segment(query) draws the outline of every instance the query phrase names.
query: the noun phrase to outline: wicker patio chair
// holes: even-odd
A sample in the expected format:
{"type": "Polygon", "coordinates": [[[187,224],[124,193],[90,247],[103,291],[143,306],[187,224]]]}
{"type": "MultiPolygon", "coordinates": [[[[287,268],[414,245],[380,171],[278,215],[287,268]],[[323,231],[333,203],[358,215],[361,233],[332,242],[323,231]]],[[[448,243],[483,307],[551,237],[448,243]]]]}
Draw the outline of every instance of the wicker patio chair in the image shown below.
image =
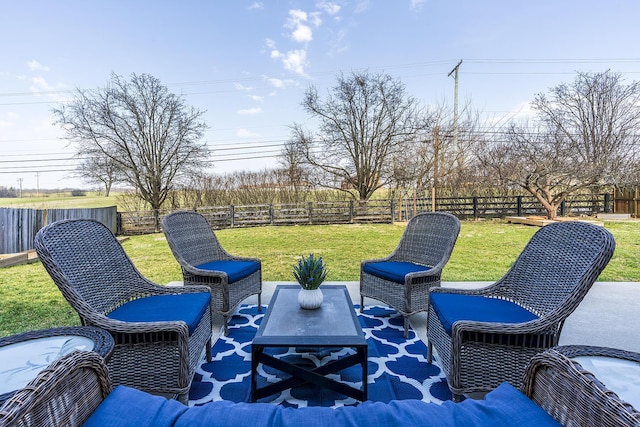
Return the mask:
{"type": "Polygon", "coordinates": [[[252,295],[258,294],[258,307],[261,311],[261,295],[262,289],[261,260],[254,258],[245,258],[232,255],[223,249],[214,233],[212,228],[203,215],[192,211],[177,211],[165,216],[162,221],[163,230],[169,245],[176,259],[181,266],[185,285],[205,285],[210,287],[212,295],[211,302],[212,312],[222,315],[224,322],[224,335],[228,334],[228,319],[243,300],[252,295]]]}
{"type": "MultiPolygon", "coordinates": [[[[535,356],[530,362],[526,370],[521,391],[529,397],[562,424],[575,427],[605,426],[609,427],[632,426],[640,426],[640,411],[629,403],[620,398],[604,378],[596,376],[584,368],[580,363],[573,359],[580,356],[609,358],[613,361],[628,361],[640,364],[640,353],[604,347],[570,345],[555,347],[535,356]]],[[[637,383],[637,378],[625,378],[631,381],[637,383]]],[[[619,383],[620,379],[616,378],[614,383],[619,383]]]]}
{"type": "Polygon", "coordinates": [[[525,367],[533,356],[547,348],[556,346],[565,320],[580,303],[612,256],[615,246],[614,238],[605,228],[579,221],[549,224],[536,232],[509,270],[499,281],[485,288],[472,290],[437,288],[431,290],[427,323],[428,361],[432,360],[433,346],[437,351],[455,400],[463,393],[490,391],[506,380],[516,387],[521,385],[525,367]]]}
{"type": "Polygon", "coordinates": [[[440,285],[442,270],[448,261],[460,231],[460,222],[454,215],[440,212],[430,212],[416,215],[409,221],[398,245],[391,255],[381,259],[365,260],[361,262],[360,283],[360,312],[364,310],[364,298],[368,297],[384,302],[402,314],[404,318],[404,337],[408,336],[408,317],[414,314],[428,309],[429,289],[440,285]]]}
{"type": "Polygon", "coordinates": [[[211,358],[212,319],[210,308],[210,295],[208,287],[168,287],[157,285],[140,274],[110,230],[98,221],[85,219],[57,221],[41,229],[35,237],[35,247],[42,263],[72,308],[76,310],[83,325],[96,326],[107,330],[114,338],[115,346],[108,363],[113,384],[123,384],[156,394],[162,394],[186,402],[194,372],[205,350],[208,362],[211,358]]]}

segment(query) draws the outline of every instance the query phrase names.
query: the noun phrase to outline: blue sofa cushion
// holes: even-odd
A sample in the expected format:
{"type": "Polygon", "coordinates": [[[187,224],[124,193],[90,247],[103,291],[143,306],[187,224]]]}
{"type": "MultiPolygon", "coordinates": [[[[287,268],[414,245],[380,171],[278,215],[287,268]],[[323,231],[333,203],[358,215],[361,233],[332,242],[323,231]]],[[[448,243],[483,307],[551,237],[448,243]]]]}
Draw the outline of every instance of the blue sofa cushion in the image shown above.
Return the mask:
{"type": "Polygon", "coordinates": [[[229,283],[233,283],[239,280],[243,279],[260,270],[260,265],[258,262],[250,261],[226,260],[221,260],[219,261],[214,261],[202,264],[196,266],[196,268],[212,271],[221,271],[227,274],[229,283]]]}
{"type": "Polygon", "coordinates": [[[112,319],[130,322],[183,321],[188,325],[190,335],[194,332],[207,309],[210,302],[210,293],[206,292],[199,293],[169,294],[145,297],[130,301],[119,307],[106,316],[112,319]]]}
{"type": "Polygon", "coordinates": [[[475,295],[470,295],[436,292],[432,292],[429,296],[431,304],[440,321],[448,335],[451,336],[453,324],[457,321],[462,320],[466,320],[483,322],[506,323],[520,323],[534,320],[538,318],[535,314],[512,302],[504,300],[475,295]]]}
{"type": "Polygon", "coordinates": [[[396,400],[386,403],[367,401],[355,406],[337,408],[319,407],[291,408],[265,403],[235,403],[228,401],[217,401],[189,408],[179,403],[123,386],[118,386],[96,410],[84,426],[158,427],[173,426],[255,427],[266,426],[288,427],[353,426],[414,426],[451,427],[506,426],[530,427],[560,426],[551,416],[508,383],[504,383],[480,400],[467,399],[457,404],[447,400],[441,405],[414,400],[396,400]]]}
{"type": "Polygon", "coordinates": [[[425,266],[409,262],[389,261],[384,261],[382,262],[376,262],[366,263],[363,267],[364,272],[380,278],[402,284],[405,284],[405,276],[409,273],[429,271],[432,268],[425,266]]]}
{"type": "Polygon", "coordinates": [[[179,417],[188,410],[186,406],[175,400],[169,400],[161,396],[154,396],[136,389],[120,385],[115,388],[102,402],[85,423],[84,427],[124,427],[128,426],[135,427],[153,426],[158,427],[167,427],[174,426],[179,417]]]}

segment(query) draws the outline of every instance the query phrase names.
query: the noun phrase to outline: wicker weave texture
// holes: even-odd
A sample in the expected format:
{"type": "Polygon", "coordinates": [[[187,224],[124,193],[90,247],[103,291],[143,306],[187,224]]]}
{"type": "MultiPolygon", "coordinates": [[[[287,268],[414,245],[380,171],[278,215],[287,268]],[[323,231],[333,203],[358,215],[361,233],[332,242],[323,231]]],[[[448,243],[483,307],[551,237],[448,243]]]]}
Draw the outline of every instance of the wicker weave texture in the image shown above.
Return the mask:
{"type": "Polygon", "coordinates": [[[262,278],[262,269],[236,282],[229,283],[227,274],[222,271],[203,270],[195,266],[214,261],[226,260],[251,261],[261,263],[260,259],[235,256],[224,250],[204,215],[191,211],[176,211],[164,217],[162,221],[163,230],[169,245],[176,259],[181,266],[185,285],[206,285],[212,290],[211,311],[223,315],[225,336],[228,332],[227,323],[230,316],[244,299],[252,295],[257,295],[261,306],[262,278]]]}
{"type": "Polygon", "coordinates": [[[0,426],[7,427],[21,426],[32,427],[81,426],[89,417],[97,407],[112,390],[112,385],[102,358],[95,352],[75,351],[55,361],[24,388],[18,391],[6,402],[0,408],[0,426]]]}
{"type": "Polygon", "coordinates": [[[428,303],[429,289],[440,284],[442,270],[448,261],[460,231],[460,222],[456,217],[448,213],[436,212],[420,214],[412,218],[408,223],[396,249],[387,257],[380,259],[365,260],[361,262],[360,282],[361,308],[366,296],[383,302],[392,307],[404,316],[405,328],[405,337],[408,330],[408,317],[414,314],[428,309],[428,303]],[[365,264],[384,261],[404,261],[430,267],[429,271],[407,274],[405,278],[405,282],[401,284],[369,274],[364,271],[365,264]]]}
{"type": "Polygon", "coordinates": [[[640,363],[640,354],[611,348],[587,346],[561,346],[556,347],[534,357],[527,368],[522,388],[523,392],[563,425],[575,427],[635,427],[640,426],[640,411],[623,401],[596,377],[570,358],[578,356],[603,356],[632,361],[640,363]]]}
{"type": "MultiPolygon", "coordinates": [[[[99,328],[85,326],[87,327],[63,327],[35,330],[0,338],[0,348],[14,344],[21,343],[32,340],[60,336],[78,336],[88,338],[93,342],[93,351],[108,361],[113,351],[114,341],[111,335],[106,331],[99,328]]],[[[14,394],[14,391],[0,395],[0,405],[14,394]]]]}
{"type": "Polygon", "coordinates": [[[155,295],[200,292],[210,292],[208,287],[187,286],[178,288],[169,288],[155,284],[140,274],[110,230],[97,221],[85,219],[59,221],[45,227],[38,232],[35,241],[35,247],[44,266],[68,302],[78,313],[82,324],[100,327],[110,332],[115,342],[115,348],[108,363],[113,382],[117,384],[124,384],[153,393],[176,396],[185,403],[195,369],[205,350],[210,361],[212,326],[211,310],[207,311],[191,336],[185,323],[180,321],[154,322],[127,322],[110,319],[106,315],[118,307],[134,299],[155,295]]]}
{"type": "Polygon", "coordinates": [[[430,291],[476,295],[509,300],[537,314],[540,318],[526,323],[492,323],[461,320],[454,323],[451,337],[444,332],[432,307],[428,312],[427,331],[430,359],[433,346],[437,350],[447,376],[449,387],[454,394],[492,390],[505,380],[520,387],[526,365],[533,355],[557,344],[564,321],[576,308],[613,255],[615,244],[612,234],[602,227],[582,222],[574,221],[547,225],[536,232],[504,277],[486,288],[469,290],[437,288],[430,291]]]}

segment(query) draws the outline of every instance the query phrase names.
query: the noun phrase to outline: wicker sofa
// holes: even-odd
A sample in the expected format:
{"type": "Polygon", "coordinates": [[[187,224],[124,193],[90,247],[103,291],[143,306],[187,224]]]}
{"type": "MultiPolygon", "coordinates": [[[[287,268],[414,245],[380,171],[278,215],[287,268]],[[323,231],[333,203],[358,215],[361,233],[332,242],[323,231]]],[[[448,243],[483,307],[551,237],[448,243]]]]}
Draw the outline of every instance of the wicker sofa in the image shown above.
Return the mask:
{"type": "Polygon", "coordinates": [[[57,360],[26,387],[18,392],[0,408],[0,426],[152,426],[206,425],[211,426],[363,426],[370,425],[477,426],[484,425],[501,426],[560,425],[583,426],[640,426],[640,413],[622,400],[576,362],[568,358],[578,355],[601,355],[640,363],[640,354],[592,347],[556,347],[534,357],[527,368],[523,388],[519,391],[505,383],[487,395],[484,400],[468,399],[461,403],[446,402],[440,405],[413,400],[393,401],[387,404],[383,403],[365,402],[355,407],[344,407],[336,409],[317,407],[296,409],[263,403],[248,404],[218,401],[190,408],[174,400],[169,400],[123,386],[112,388],[104,363],[95,352],[75,352],[57,360]]]}

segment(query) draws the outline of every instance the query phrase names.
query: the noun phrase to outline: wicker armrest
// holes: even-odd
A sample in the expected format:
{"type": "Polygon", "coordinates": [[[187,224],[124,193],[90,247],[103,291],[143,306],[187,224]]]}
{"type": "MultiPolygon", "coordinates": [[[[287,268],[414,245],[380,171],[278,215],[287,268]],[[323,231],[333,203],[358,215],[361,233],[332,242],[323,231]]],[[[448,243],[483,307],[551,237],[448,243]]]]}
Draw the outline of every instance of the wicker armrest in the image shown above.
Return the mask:
{"type": "Polygon", "coordinates": [[[99,355],[93,352],[81,351],[75,351],[58,359],[42,372],[33,380],[0,407],[0,426],[79,426],[83,424],[107,395],[111,392],[112,387],[104,361],[99,355]]]}
{"type": "Polygon", "coordinates": [[[606,350],[586,347],[572,346],[568,347],[555,347],[534,357],[526,370],[522,392],[534,401],[563,425],[580,426],[640,426],[640,412],[627,403],[621,400],[590,372],[584,370],[580,365],[568,358],[579,355],[604,355],[638,361],[640,355],[611,349],[606,350]]]}

